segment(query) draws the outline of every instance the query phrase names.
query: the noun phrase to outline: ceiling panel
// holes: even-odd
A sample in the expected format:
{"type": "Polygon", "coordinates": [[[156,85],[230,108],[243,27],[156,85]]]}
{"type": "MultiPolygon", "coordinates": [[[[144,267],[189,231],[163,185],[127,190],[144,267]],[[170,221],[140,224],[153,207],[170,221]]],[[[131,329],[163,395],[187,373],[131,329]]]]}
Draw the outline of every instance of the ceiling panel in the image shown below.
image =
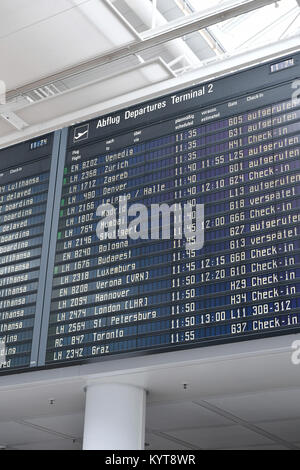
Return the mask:
{"type": "Polygon", "coordinates": [[[160,405],[153,405],[149,407],[147,415],[147,426],[152,429],[163,431],[174,429],[193,427],[220,426],[232,425],[232,423],[226,419],[216,414],[204,409],[197,405],[192,403],[181,403],[160,405]]]}
{"type": "Polygon", "coordinates": [[[268,420],[275,420],[300,417],[300,389],[295,390],[275,391],[268,391],[261,393],[257,393],[239,396],[232,396],[216,399],[206,400],[211,403],[243,419],[253,422],[268,420]]]}
{"type": "Polygon", "coordinates": [[[145,446],[145,450],[189,450],[189,449],[188,445],[184,445],[183,443],[180,444],[176,439],[172,441],[172,438],[169,439],[165,436],[158,435],[150,432],[146,432],[146,436],[145,441],[147,445],[145,446]]]}
{"type": "Polygon", "coordinates": [[[272,443],[270,440],[258,434],[248,430],[240,426],[231,426],[221,427],[210,427],[198,429],[184,429],[176,431],[169,431],[168,434],[183,441],[189,442],[198,448],[207,449],[225,449],[231,447],[233,442],[236,447],[241,447],[245,445],[268,445],[272,443]]]}
{"type": "Polygon", "coordinates": [[[276,444],[272,444],[274,445],[266,445],[250,446],[244,445],[240,447],[234,447],[225,449],[228,450],[235,450],[240,451],[238,450],[249,451],[267,451],[265,450],[273,451],[286,450],[284,451],[291,450],[286,447],[276,444]]]}
{"type": "MultiPolygon", "coordinates": [[[[104,1],[94,0],[77,4],[77,0],[67,2],[74,8],[49,16],[42,21],[38,21],[28,26],[17,30],[6,36],[0,37],[1,79],[5,81],[8,91],[55,73],[75,64],[85,61],[102,54],[118,46],[134,41],[137,37],[132,28],[115,13],[104,1]]],[[[26,2],[29,10],[34,7],[30,1],[23,2],[20,17],[24,14],[26,2]]],[[[52,4],[57,2],[47,2],[52,4]]]]}
{"type": "Polygon", "coordinates": [[[118,60],[111,63],[106,64],[98,66],[86,71],[79,74],[72,75],[60,81],[65,87],[67,89],[72,89],[76,87],[85,85],[88,83],[99,81],[109,77],[115,74],[121,74],[128,71],[134,67],[140,66],[140,62],[136,56],[130,56],[123,59],[118,60]]]}
{"type": "Polygon", "coordinates": [[[82,441],[75,441],[68,439],[54,439],[41,442],[35,442],[31,444],[21,445],[17,445],[13,447],[13,449],[20,450],[69,450],[71,451],[82,450],[82,441]]]}
{"type": "Polygon", "coordinates": [[[262,422],[256,423],[259,427],[267,431],[276,435],[281,438],[286,440],[290,442],[294,442],[295,443],[300,441],[300,419],[291,419],[289,420],[283,420],[266,422],[262,422]]]}
{"type": "Polygon", "coordinates": [[[44,428],[46,428],[52,431],[74,437],[81,438],[83,434],[84,420],[84,413],[78,413],[76,414],[51,416],[32,419],[27,419],[26,422],[44,428]]]}
{"type": "MultiPolygon", "coordinates": [[[[74,8],[74,4],[69,0],[61,0],[58,2],[46,0],[1,0],[0,5],[0,40],[7,36],[24,29],[28,28],[36,23],[41,22],[52,16],[57,15],[64,11],[74,8]]],[[[82,3],[87,0],[81,0],[82,3]]]]}
{"type": "MultiPolygon", "coordinates": [[[[75,414],[84,411],[85,396],[82,384],[60,384],[59,387],[55,384],[46,384],[43,386],[35,386],[18,388],[7,390],[0,389],[0,428],[3,422],[14,420],[14,421],[27,420],[42,417],[75,414]],[[49,405],[49,400],[56,400],[54,405],[49,405]]],[[[2,383],[5,382],[5,377],[1,377],[2,383]]]]}
{"type": "Polygon", "coordinates": [[[55,436],[46,432],[41,431],[40,429],[36,429],[14,422],[7,422],[1,423],[0,430],[0,445],[7,446],[14,445],[31,444],[37,442],[43,442],[50,439],[54,441],[55,436]]]}
{"type": "Polygon", "coordinates": [[[137,90],[153,83],[163,81],[172,76],[171,72],[162,61],[153,61],[150,63],[145,63],[138,67],[121,74],[120,73],[107,79],[73,91],[31,106],[17,112],[20,117],[29,124],[38,124],[81,109],[90,106],[94,105],[129,92],[137,90]]]}

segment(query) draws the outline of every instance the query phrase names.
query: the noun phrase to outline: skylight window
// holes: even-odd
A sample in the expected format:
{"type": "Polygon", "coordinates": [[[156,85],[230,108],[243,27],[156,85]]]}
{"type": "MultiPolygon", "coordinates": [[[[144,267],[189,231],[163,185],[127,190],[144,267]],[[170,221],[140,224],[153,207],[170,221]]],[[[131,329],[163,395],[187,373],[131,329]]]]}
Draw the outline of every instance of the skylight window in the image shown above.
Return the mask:
{"type": "MultiPolygon", "coordinates": [[[[221,43],[227,52],[232,53],[247,49],[253,49],[288,37],[300,33],[300,9],[297,0],[281,0],[279,2],[240,16],[213,26],[209,28],[210,33],[214,36],[217,41],[221,43]]],[[[191,3],[196,4],[202,0],[191,0],[191,3]]],[[[226,3],[221,1],[219,5],[226,3]]]]}

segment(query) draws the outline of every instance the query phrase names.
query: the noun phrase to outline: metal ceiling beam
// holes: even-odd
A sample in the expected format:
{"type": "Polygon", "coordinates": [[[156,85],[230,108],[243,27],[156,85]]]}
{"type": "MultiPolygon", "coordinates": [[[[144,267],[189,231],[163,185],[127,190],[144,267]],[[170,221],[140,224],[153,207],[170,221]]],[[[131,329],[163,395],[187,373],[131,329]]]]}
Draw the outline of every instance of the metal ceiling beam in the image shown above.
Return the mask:
{"type": "Polygon", "coordinates": [[[216,24],[253,11],[269,5],[277,3],[283,0],[246,0],[244,1],[230,6],[222,5],[218,7],[207,9],[204,13],[200,11],[171,22],[170,22],[164,26],[156,28],[156,30],[150,30],[141,34],[144,40],[148,40],[158,38],[160,42],[164,42],[193,33],[216,24]]]}
{"type": "MultiPolygon", "coordinates": [[[[174,26],[173,22],[158,30],[153,31],[151,36],[142,40],[114,50],[113,52],[99,56],[91,60],[65,70],[61,72],[31,83],[7,93],[7,101],[11,100],[20,95],[25,94],[36,88],[73,76],[92,69],[132,55],[141,53],[146,50],[163,44],[169,41],[180,38],[184,36],[216,24],[272,4],[283,0],[249,0],[240,4],[230,7],[222,8],[213,11],[204,16],[201,14],[196,14],[185,18],[174,26]]],[[[104,0],[109,4],[111,4],[109,0],[104,0]]]]}
{"type": "Polygon", "coordinates": [[[269,31],[276,28],[289,17],[294,17],[295,13],[299,11],[297,6],[287,12],[279,18],[273,21],[272,23],[265,27],[254,35],[239,45],[238,50],[243,48],[247,43],[248,47],[252,42],[260,38],[266,34],[269,31]]]}

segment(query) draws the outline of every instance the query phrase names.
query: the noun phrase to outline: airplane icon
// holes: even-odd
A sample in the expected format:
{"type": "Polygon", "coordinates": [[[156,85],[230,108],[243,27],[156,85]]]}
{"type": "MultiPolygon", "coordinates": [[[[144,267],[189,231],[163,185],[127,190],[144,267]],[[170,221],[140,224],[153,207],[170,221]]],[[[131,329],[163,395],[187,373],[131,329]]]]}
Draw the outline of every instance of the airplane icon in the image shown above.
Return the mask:
{"type": "Polygon", "coordinates": [[[88,133],[87,129],[85,132],[79,133],[76,137],[75,135],[75,140],[77,140],[84,136],[84,135],[88,133]]]}
{"type": "Polygon", "coordinates": [[[81,140],[87,139],[89,135],[89,125],[84,125],[86,126],[82,126],[75,129],[74,134],[74,142],[77,142],[81,140]]]}

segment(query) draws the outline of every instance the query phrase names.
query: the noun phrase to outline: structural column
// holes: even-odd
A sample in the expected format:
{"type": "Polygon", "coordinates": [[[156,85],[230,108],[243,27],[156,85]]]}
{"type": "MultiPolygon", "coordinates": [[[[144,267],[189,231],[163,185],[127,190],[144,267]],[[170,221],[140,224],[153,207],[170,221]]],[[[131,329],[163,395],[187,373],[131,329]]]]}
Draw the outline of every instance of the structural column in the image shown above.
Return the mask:
{"type": "Polygon", "coordinates": [[[86,402],[83,446],[83,450],[144,450],[145,428],[146,394],[145,390],[131,385],[115,384],[92,384],[87,386],[86,391],[86,402]]]}

